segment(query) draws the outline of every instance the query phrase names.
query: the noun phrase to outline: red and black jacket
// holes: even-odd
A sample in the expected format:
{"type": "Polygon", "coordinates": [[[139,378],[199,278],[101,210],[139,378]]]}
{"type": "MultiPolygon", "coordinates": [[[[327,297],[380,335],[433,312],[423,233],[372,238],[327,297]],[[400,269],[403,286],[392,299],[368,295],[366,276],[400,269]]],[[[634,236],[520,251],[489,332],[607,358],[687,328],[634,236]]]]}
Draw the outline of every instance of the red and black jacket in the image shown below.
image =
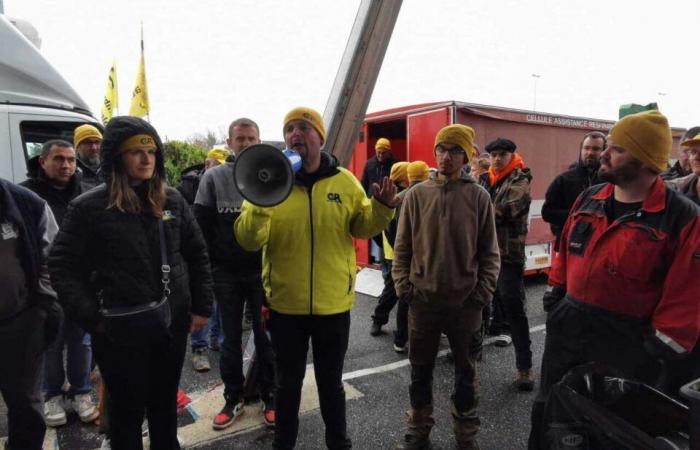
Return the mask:
{"type": "Polygon", "coordinates": [[[565,290],[568,297],[611,312],[648,321],[658,339],[679,353],[693,348],[698,340],[700,325],[700,209],[678,193],[667,188],[659,177],[638,212],[625,215],[610,223],[605,209],[614,192],[614,185],[608,183],[591,187],[582,193],[574,205],[563,230],[561,244],[550,273],[550,284],[565,290]]]}

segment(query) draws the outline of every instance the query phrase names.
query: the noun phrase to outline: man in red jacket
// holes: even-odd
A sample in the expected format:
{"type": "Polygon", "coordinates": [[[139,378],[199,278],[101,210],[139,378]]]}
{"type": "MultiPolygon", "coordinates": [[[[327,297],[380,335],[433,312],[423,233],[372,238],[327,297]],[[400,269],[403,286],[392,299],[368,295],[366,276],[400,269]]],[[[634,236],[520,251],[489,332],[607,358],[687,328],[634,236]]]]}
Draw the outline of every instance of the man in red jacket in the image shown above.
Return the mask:
{"type": "Polygon", "coordinates": [[[539,394],[533,406],[529,448],[547,448],[546,435],[549,427],[543,419],[545,403],[552,387],[572,368],[586,362],[600,362],[618,371],[623,377],[635,379],[653,385],[658,381],[663,361],[685,357],[697,341],[700,328],[700,277],[700,211],[687,199],[666,187],[659,174],[665,169],[672,143],[671,132],[666,117],[654,110],[624,117],[611,129],[606,150],[601,155],[600,179],[608,183],[591,187],[582,193],[574,205],[562,232],[560,248],[552,267],[549,281],[554,294],[544,308],[549,312],[539,394]]]}

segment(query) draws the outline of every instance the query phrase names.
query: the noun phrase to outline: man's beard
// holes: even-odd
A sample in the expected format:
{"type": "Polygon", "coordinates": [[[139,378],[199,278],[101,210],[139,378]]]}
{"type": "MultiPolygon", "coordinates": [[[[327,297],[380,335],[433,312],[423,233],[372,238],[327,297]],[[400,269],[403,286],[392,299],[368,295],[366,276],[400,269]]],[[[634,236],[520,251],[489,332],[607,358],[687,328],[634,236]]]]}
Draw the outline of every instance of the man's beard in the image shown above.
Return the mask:
{"type": "Polygon", "coordinates": [[[89,157],[81,158],[82,162],[88,166],[92,168],[94,168],[99,167],[100,163],[100,159],[99,155],[95,155],[91,157],[89,157]]]}
{"type": "Polygon", "coordinates": [[[582,161],[583,167],[587,169],[589,172],[593,172],[599,169],[600,167],[600,162],[599,160],[591,159],[585,159],[583,160],[582,161]]]}
{"type": "Polygon", "coordinates": [[[615,168],[609,168],[605,173],[602,166],[598,171],[598,176],[601,181],[608,182],[619,186],[634,181],[639,177],[639,173],[642,167],[641,161],[637,160],[632,160],[621,165],[615,168]]]}

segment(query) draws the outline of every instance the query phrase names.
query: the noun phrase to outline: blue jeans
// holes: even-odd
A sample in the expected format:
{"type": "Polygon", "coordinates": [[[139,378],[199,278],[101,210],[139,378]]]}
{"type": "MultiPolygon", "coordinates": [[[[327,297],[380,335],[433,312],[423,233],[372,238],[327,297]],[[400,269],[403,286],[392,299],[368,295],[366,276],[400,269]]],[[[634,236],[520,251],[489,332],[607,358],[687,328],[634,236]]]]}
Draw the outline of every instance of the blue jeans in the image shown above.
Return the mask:
{"type": "Polygon", "coordinates": [[[221,324],[220,313],[217,300],[213,304],[212,313],[206,325],[198,332],[191,335],[191,346],[192,350],[208,347],[207,346],[209,342],[218,340],[219,344],[221,345],[223,341],[223,332],[221,328],[221,324]]]}
{"type": "Polygon", "coordinates": [[[67,396],[71,398],[79,394],[85,394],[91,392],[92,386],[90,378],[92,358],[91,336],[71,320],[65,320],[62,332],[57,337],[47,351],[45,359],[45,367],[43,391],[46,399],[63,394],[63,386],[67,375],[70,386],[67,396]],[[64,346],[67,353],[65,370],[63,355],[64,346]]]}

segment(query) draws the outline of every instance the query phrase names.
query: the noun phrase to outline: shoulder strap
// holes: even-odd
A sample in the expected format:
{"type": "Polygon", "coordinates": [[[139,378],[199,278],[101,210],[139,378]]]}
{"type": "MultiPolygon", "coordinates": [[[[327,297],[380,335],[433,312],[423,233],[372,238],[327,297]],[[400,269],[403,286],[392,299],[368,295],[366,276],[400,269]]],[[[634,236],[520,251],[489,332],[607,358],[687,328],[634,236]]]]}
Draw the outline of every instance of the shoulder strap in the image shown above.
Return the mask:
{"type": "Polygon", "coordinates": [[[159,218],[158,222],[161,259],[161,267],[163,290],[163,294],[167,297],[170,293],[169,284],[170,280],[169,279],[170,267],[167,260],[167,252],[165,236],[163,220],[159,218]]]}

